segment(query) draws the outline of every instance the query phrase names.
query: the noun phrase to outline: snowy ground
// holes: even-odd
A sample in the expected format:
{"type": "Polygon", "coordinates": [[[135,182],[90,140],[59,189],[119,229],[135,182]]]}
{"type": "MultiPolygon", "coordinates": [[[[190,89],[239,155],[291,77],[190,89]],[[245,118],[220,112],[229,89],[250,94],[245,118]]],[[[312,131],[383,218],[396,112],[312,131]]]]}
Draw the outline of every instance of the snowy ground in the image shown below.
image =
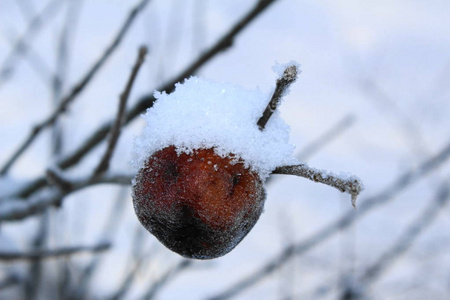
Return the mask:
{"type": "MultiPolygon", "coordinates": [[[[343,171],[355,174],[363,180],[366,188],[360,200],[379,194],[401,175],[443,149],[449,142],[450,95],[448,81],[450,77],[450,3],[446,1],[304,1],[280,0],[274,4],[239,35],[231,48],[218,55],[196,74],[203,77],[268,92],[273,88],[276,76],[271,69],[275,62],[299,61],[303,71],[280,107],[281,116],[291,128],[290,139],[299,153],[346,118],[352,117],[353,123],[305,160],[312,166],[337,172],[343,171]]],[[[149,45],[150,53],[130,97],[130,107],[142,95],[151,93],[160,84],[172,78],[203,50],[208,48],[254,5],[254,1],[165,1],[153,0],[136,22],[121,46],[63,117],[64,153],[74,150],[92,130],[115,114],[117,99],[126,81],[138,47],[142,44],[149,45]]],[[[251,299],[337,299],[336,292],[345,280],[356,279],[396,241],[434,198],[440,185],[449,175],[449,163],[444,164],[437,171],[395,196],[389,204],[374,209],[349,228],[293,260],[235,298],[251,299]]],[[[307,239],[344,213],[353,213],[349,197],[329,187],[295,177],[278,175],[269,185],[265,211],[257,225],[238,247],[225,257],[216,260],[196,262],[161,291],[157,299],[202,299],[220,292],[269,261],[288,245],[307,239]]],[[[445,299],[450,293],[450,231],[449,210],[447,206],[415,242],[411,249],[398,259],[368,289],[374,299],[445,299]]],[[[51,89],[45,75],[36,73],[25,60],[20,60],[11,79],[0,81],[0,166],[4,163],[26,136],[32,126],[51,111],[51,89]]],[[[74,22],[64,91],[68,91],[99,56],[127,15],[131,4],[127,1],[83,1],[78,21],[74,22]]],[[[101,236],[107,214],[112,207],[119,188],[105,185],[86,189],[67,197],[61,210],[52,212],[48,247],[95,243],[101,236]]],[[[139,224],[134,214],[128,190],[113,245],[95,278],[93,294],[101,298],[113,291],[131,266],[129,253],[139,224]]],[[[147,286],[179,261],[180,257],[161,246],[154,237],[145,233],[142,245],[148,256],[128,297],[136,299],[147,286]]],[[[19,181],[41,175],[52,161],[49,148],[50,134],[45,132],[11,171],[11,176],[19,181]]],[[[2,0],[0,4],[0,67],[8,55],[12,41],[25,29],[27,23],[13,0],[2,0]]],[[[52,71],[56,63],[57,43],[65,17],[64,5],[32,41],[33,49],[52,71]]],[[[0,238],[0,249],[27,249],[38,223],[34,217],[26,221],[2,223],[0,238]]],[[[144,124],[141,118],[128,126],[119,140],[112,166],[116,172],[129,172],[133,140],[144,124]]],[[[103,144],[70,173],[78,175],[91,170],[104,148],[103,144]]],[[[46,285],[52,287],[59,271],[57,262],[48,263],[46,285]]],[[[78,267],[90,261],[90,255],[80,255],[69,264],[74,275],[78,267]]],[[[0,272],[23,267],[24,263],[1,263],[0,272]]],[[[0,179],[1,194],[15,185],[0,179]]],[[[38,12],[46,3],[35,0],[30,1],[38,12]]]]}

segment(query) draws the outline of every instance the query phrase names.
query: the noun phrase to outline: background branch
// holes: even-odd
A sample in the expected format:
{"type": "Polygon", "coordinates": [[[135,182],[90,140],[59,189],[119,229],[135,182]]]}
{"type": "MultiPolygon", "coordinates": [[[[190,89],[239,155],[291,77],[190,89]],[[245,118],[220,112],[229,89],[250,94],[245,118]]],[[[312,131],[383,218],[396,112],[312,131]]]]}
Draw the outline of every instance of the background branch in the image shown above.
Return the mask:
{"type": "Polygon", "coordinates": [[[84,252],[99,252],[107,250],[112,246],[109,242],[103,242],[93,246],[79,246],[65,247],[57,249],[49,250],[38,250],[30,252],[8,252],[0,251],[0,260],[6,261],[21,260],[28,260],[43,259],[56,258],[64,256],[72,255],[84,252]]]}
{"type": "Polygon", "coordinates": [[[139,50],[137,59],[131,73],[127,83],[124,91],[120,96],[118,108],[116,118],[111,130],[106,151],[95,170],[93,176],[97,177],[107,171],[109,167],[109,163],[111,158],[120,134],[122,125],[124,124],[124,117],[126,105],[130,93],[136,77],[148,51],[147,47],[142,46],[139,50]]]}
{"type": "Polygon", "coordinates": [[[0,171],[0,175],[6,174],[11,167],[39,135],[41,131],[54,123],[58,119],[59,115],[66,111],[68,106],[83,90],[97,73],[107,60],[114,52],[120,44],[129,29],[138,15],[145,7],[148,4],[149,0],[142,0],[136,7],[131,10],[127,18],[110,45],[105,50],[101,56],[79,82],[72,88],[71,92],[60,101],[59,105],[49,116],[39,123],[35,125],[25,140],[7,161],[0,171]]]}
{"type": "MultiPolygon", "coordinates": [[[[40,193],[30,198],[26,201],[20,198],[11,198],[0,201],[0,221],[5,221],[20,220],[33,215],[38,214],[47,208],[53,206],[59,206],[66,193],[58,189],[51,188],[42,193],[40,193]]],[[[83,178],[74,179],[70,181],[72,186],[71,193],[84,188],[98,184],[109,184],[130,185],[133,177],[134,179],[134,174],[105,174],[101,177],[92,179],[90,175],[83,178]]]]}
{"type": "MultiPolygon", "coordinates": [[[[237,35],[268,7],[278,0],[261,0],[221,38],[210,48],[206,51],[197,59],[183,71],[175,77],[175,79],[161,86],[157,90],[169,93],[173,91],[175,84],[194,74],[197,70],[211,60],[214,56],[230,47],[237,35]]],[[[113,121],[108,121],[95,130],[93,130],[91,135],[74,151],[59,161],[58,166],[62,169],[68,168],[76,164],[106,137],[112,125],[113,121]]],[[[155,99],[151,94],[141,98],[127,113],[125,123],[128,124],[147,109],[153,106],[155,99]]],[[[45,177],[40,177],[30,182],[14,196],[21,197],[27,197],[47,184],[45,177]]]]}

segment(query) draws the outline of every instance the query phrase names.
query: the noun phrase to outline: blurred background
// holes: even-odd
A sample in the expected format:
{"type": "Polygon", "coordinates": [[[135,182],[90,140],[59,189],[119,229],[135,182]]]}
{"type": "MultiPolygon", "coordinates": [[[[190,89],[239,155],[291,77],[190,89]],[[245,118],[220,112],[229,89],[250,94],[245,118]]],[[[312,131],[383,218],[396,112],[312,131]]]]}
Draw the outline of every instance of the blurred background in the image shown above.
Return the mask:
{"type": "Polygon", "coordinates": [[[388,299],[448,299],[450,291],[450,211],[447,204],[449,196],[450,112],[450,2],[441,0],[425,1],[308,1],[280,0],[270,1],[160,0],[142,1],[95,0],[0,0],[0,299],[388,299]],[[111,161],[110,174],[130,174],[131,144],[143,125],[138,115],[151,105],[153,90],[170,90],[174,83],[192,74],[270,92],[277,78],[271,69],[276,62],[299,61],[303,72],[280,107],[281,115],[291,127],[291,143],[296,145],[298,157],[313,167],[355,174],[363,180],[366,189],[358,200],[358,210],[351,209],[350,196],[327,186],[294,176],[278,175],[268,182],[265,212],[249,235],[229,255],[210,261],[185,260],[164,247],[139,224],[132,207],[129,184],[122,181],[84,187],[56,197],[64,185],[45,178],[81,181],[91,174],[106,149],[105,138],[97,129],[114,120],[119,96],[124,88],[140,45],[148,45],[149,53],[135,82],[127,105],[130,118],[121,135],[111,161]],[[32,140],[15,160],[10,160],[30,136],[32,140]],[[52,120],[52,113],[68,98],[68,105],[52,120]],[[68,158],[85,146],[89,149],[69,163],[68,158]]]}

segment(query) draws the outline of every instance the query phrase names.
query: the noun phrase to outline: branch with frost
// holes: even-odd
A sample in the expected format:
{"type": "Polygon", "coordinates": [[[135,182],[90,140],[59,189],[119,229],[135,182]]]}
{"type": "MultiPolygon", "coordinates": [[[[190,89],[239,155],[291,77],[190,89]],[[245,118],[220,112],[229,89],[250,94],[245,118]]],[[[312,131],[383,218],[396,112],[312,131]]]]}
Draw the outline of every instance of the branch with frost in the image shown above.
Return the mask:
{"type": "Polygon", "coordinates": [[[132,179],[135,175],[127,174],[106,174],[101,177],[92,179],[90,175],[80,179],[64,179],[71,184],[71,189],[68,191],[63,191],[59,188],[49,188],[27,199],[19,198],[7,198],[0,201],[0,221],[7,221],[20,220],[35,214],[39,214],[47,208],[53,206],[59,206],[63,198],[68,194],[84,188],[98,184],[109,184],[130,185],[132,179]]]}
{"type": "Polygon", "coordinates": [[[148,51],[148,48],[144,46],[141,46],[138,52],[138,56],[134,65],[132,71],[128,80],[125,88],[123,92],[120,96],[118,108],[116,118],[114,123],[111,129],[107,148],[104,155],[101,159],[99,164],[95,169],[93,176],[95,177],[99,176],[108,170],[109,166],[109,163],[121,132],[121,129],[125,121],[125,110],[127,101],[133,85],[140,68],[145,60],[146,55],[148,51]]]}
{"type": "Polygon", "coordinates": [[[380,207],[388,203],[393,199],[401,192],[441,166],[450,158],[450,141],[438,154],[430,158],[424,162],[417,168],[411,170],[398,177],[392,184],[379,193],[362,201],[358,209],[358,213],[350,212],[345,213],[339,218],[323,228],[309,238],[299,242],[282,250],[279,254],[249,275],[213,297],[208,298],[208,300],[222,300],[229,299],[239,294],[255,285],[281,267],[281,266],[290,261],[294,256],[303,254],[326,241],[342,230],[349,227],[366,214],[375,208],[380,207]]]}
{"type": "Polygon", "coordinates": [[[59,117],[63,113],[67,110],[67,108],[73,101],[84,89],[118,47],[131,26],[131,25],[138,15],[145,7],[148,4],[149,0],[142,0],[137,6],[132,9],[123,25],[122,26],[111,43],[104,51],[101,56],[78,83],[73,87],[70,93],[61,100],[59,105],[49,116],[39,123],[35,125],[25,140],[7,161],[0,171],[0,175],[6,174],[11,167],[17,160],[21,156],[44,129],[52,125],[59,117]]]}
{"type": "Polygon", "coordinates": [[[261,117],[257,122],[257,124],[260,130],[264,130],[265,127],[270,118],[275,111],[279,105],[283,96],[286,92],[291,84],[297,79],[298,71],[296,65],[290,65],[284,70],[283,74],[277,81],[275,89],[270,101],[269,102],[261,117]]]}
{"type": "MultiPolygon", "coordinates": [[[[190,64],[185,70],[180,73],[171,81],[156,89],[160,91],[165,91],[169,93],[174,90],[175,84],[194,74],[194,73],[218,54],[227,49],[232,45],[234,40],[238,34],[266,9],[277,0],[261,0],[245,15],[221,38],[210,48],[206,51],[197,59],[190,64]]],[[[112,121],[108,121],[92,132],[92,133],[79,147],[70,154],[66,156],[58,162],[59,168],[66,169],[75,165],[106,137],[112,126],[112,121]]],[[[153,106],[155,99],[152,94],[143,97],[127,112],[125,124],[128,124],[147,109],[153,106]]],[[[42,176],[32,181],[14,195],[22,198],[29,196],[47,185],[46,178],[42,176]]]]}
{"type": "Polygon", "coordinates": [[[331,172],[312,168],[305,164],[298,164],[300,165],[283,166],[276,168],[271,174],[277,174],[294,175],[302,177],[310,180],[328,185],[337,189],[342,192],[345,192],[351,195],[352,199],[352,204],[356,209],[356,200],[358,196],[364,189],[363,185],[360,180],[356,176],[342,175],[337,175],[331,172]]]}
{"type": "Polygon", "coordinates": [[[28,260],[55,258],[82,253],[88,252],[99,252],[107,250],[111,247],[111,243],[107,242],[102,242],[98,244],[93,246],[78,246],[64,247],[56,249],[44,250],[39,250],[28,252],[10,252],[0,251],[0,261],[28,260]]]}

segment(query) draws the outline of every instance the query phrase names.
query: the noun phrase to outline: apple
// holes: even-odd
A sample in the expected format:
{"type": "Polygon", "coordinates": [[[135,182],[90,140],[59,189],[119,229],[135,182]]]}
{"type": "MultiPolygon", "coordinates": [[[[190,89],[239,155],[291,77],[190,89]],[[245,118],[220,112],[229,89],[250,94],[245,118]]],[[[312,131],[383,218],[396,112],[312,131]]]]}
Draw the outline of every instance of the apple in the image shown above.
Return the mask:
{"type": "Polygon", "coordinates": [[[213,148],[201,149],[196,149],[188,153],[177,151],[176,146],[170,146],[156,152],[147,159],[143,167],[138,171],[133,186],[133,203],[136,214],[142,225],[169,249],[187,258],[204,259],[210,259],[222,256],[231,251],[248,233],[253,227],[262,213],[266,195],[264,185],[258,174],[245,166],[242,160],[238,158],[233,154],[223,157],[216,154],[213,148]]]}

